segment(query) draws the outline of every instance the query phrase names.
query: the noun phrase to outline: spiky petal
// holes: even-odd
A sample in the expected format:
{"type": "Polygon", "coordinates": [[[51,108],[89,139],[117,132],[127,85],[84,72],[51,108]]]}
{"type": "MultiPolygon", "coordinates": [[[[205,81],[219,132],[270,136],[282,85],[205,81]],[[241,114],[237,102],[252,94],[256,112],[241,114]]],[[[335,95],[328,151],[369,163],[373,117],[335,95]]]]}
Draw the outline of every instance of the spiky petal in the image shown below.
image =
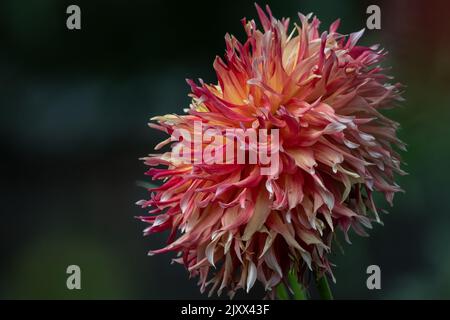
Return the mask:
{"type": "MultiPolygon", "coordinates": [[[[151,189],[151,199],[138,202],[143,208],[152,207],[150,214],[140,218],[151,225],[145,231],[145,235],[170,230],[168,246],[150,253],[179,252],[176,261],[184,265],[192,276],[198,276],[202,292],[210,284],[210,292],[228,290],[232,296],[239,287],[249,291],[258,279],[270,294],[275,286],[286,278],[289,270],[294,269],[304,281],[311,271],[332,273],[328,259],[334,233],[340,228],[346,236],[350,228],[361,235],[379,218],[372,196],[374,192],[383,193],[390,204],[395,193],[401,190],[394,180],[394,173],[402,174],[399,156],[392,146],[405,147],[395,135],[399,125],[380,113],[381,109],[392,107],[400,100],[399,84],[391,85],[379,64],[385,53],[376,46],[358,46],[357,41],[363,34],[363,30],[346,36],[337,32],[339,20],[332,24],[327,32],[319,33],[319,19],[299,14],[300,24],[291,27],[288,19],[276,20],[267,7],[267,13],[256,6],[263,30],[258,30],[254,21],[243,21],[247,39],[244,43],[227,34],[225,59],[218,57],[213,61],[219,84],[196,83],[190,80],[192,103],[186,115],[168,115],[155,118],[158,124],[150,125],[171,134],[181,127],[194,135],[196,121],[203,124],[203,131],[213,128],[221,132],[229,128],[279,128],[279,164],[270,175],[260,175],[261,164],[211,164],[176,161],[171,155],[180,143],[172,144],[171,151],[143,158],[148,166],[165,165],[164,169],[152,168],[146,173],[155,179],[164,179],[162,186],[151,189]]],[[[158,148],[170,142],[166,139],[158,148]]]]}

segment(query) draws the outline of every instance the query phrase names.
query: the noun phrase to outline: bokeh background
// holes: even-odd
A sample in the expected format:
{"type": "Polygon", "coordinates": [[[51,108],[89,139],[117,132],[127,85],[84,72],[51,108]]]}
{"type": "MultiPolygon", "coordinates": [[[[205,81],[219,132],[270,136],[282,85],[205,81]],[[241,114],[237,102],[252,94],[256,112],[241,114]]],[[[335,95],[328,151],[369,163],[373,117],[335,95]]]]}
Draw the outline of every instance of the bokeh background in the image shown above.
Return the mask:
{"type": "MultiPolygon", "coordinates": [[[[165,237],[159,234],[145,239],[141,235],[144,225],[133,217],[144,213],[133,203],[145,196],[146,191],[135,184],[144,178],[145,167],[137,159],[147,154],[163,136],[145,125],[151,116],[180,111],[190,103],[185,78],[202,78],[209,82],[216,81],[211,62],[217,54],[224,54],[224,34],[229,31],[243,40],[240,18],[257,18],[252,1],[122,1],[0,0],[0,298],[7,299],[97,298],[106,299],[161,299],[206,298],[180,265],[170,265],[171,255],[147,257],[146,251],[163,245],[165,237]],[[82,31],[66,30],[66,9],[69,4],[80,5],[82,13],[82,31]],[[71,264],[80,265],[82,272],[82,290],[66,290],[66,267],[71,264]]],[[[382,30],[366,32],[364,43],[380,43],[390,51],[388,62],[397,81],[407,84],[404,107],[387,113],[402,124],[400,136],[410,147],[404,158],[409,175],[398,179],[407,193],[396,196],[395,207],[383,218],[385,226],[375,226],[370,238],[351,237],[353,245],[345,245],[343,254],[337,251],[333,258],[337,283],[332,288],[337,299],[429,299],[450,298],[450,170],[450,54],[450,3],[446,1],[350,1],[325,1],[313,0],[267,1],[277,17],[295,17],[297,11],[317,13],[325,27],[337,18],[342,18],[341,31],[346,33],[365,28],[367,5],[379,4],[382,14],[382,30]],[[366,287],[366,267],[372,264],[380,265],[382,272],[382,290],[369,291],[366,287]]],[[[260,298],[263,292],[259,289],[238,298],[260,298]]]]}

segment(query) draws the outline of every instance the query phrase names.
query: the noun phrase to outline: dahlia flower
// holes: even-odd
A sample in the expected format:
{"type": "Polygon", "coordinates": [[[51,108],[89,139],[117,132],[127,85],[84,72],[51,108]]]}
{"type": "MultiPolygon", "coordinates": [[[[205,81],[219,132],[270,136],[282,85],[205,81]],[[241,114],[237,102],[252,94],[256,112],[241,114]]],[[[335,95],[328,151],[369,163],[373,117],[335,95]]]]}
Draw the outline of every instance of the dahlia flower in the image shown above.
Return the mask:
{"type": "MultiPolygon", "coordinates": [[[[300,23],[291,26],[288,19],[276,20],[267,6],[265,11],[256,5],[262,29],[258,29],[255,21],[242,20],[247,39],[242,43],[229,34],[225,36],[226,50],[224,59],[217,57],[213,64],[218,80],[217,85],[189,80],[192,102],[184,115],[167,115],[153,118],[149,125],[172,136],[157,145],[156,150],[166,147],[166,151],[143,158],[145,164],[151,167],[146,174],[164,183],[150,190],[150,199],[138,201],[138,205],[150,209],[149,214],[138,218],[151,225],[143,231],[145,235],[169,230],[168,244],[164,248],[153,250],[148,254],[177,252],[174,261],[184,265],[191,276],[198,276],[201,289],[221,293],[224,289],[232,296],[239,289],[250,290],[258,279],[272,298],[275,286],[286,281],[291,270],[305,286],[313,274],[333,277],[329,258],[335,234],[340,230],[347,241],[350,228],[363,237],[373,222],[381,222],[373,197],[374,192],[382,193],[391,205],[395,193],[402,190],[394,181],[394,174],[402,174],[399,155],[393,148],[404,149],[404,145],[396,136],[398,124],[380,113],[381,109],[393,107],[401,100],[399,84],[391,85],[378,62],[387,54],[376,46],[362,46],[356,45],[364,30],[347,35],[338,33],[339,20],[331,24],[328,31],[319,32],[320,21],[315,17],[299,14],[300,23]],[[266,175],[259,170],[268,166],[259,159],[246,163],[201,161],[197,148],[185,157],[174,157],[181,147],[190,147],[194,142],[188,137],[173,139],[174,133],[181,129],[195,136],[213,130],[213,137],[231,128],[250,130],[266,129],[268,133],[278,130],[277,142],[273,137],[264,143],[258,140],[256,148],[265,148],[269,155],[277,153],[278,160],[266,175]]],[[[206,139],[201,142],[202,150],[211,146],[217,152],[228,137],[219,139],[206,139]]],[[[244,138],[234,148],[250,153],[251,147],[244,138]]]]}

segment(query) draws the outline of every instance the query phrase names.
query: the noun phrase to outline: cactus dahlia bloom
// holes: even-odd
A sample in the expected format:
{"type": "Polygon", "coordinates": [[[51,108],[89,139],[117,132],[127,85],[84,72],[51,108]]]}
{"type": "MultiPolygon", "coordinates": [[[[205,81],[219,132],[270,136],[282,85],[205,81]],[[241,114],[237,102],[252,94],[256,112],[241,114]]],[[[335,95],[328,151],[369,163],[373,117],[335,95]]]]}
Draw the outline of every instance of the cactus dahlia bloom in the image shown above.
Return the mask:
{"type": "MultiPolygon", "coordinates": [[[[148,170],[147,175],[164,181],[161,186],[151,189],[150,199],[138,201],[138,205],[151,208],[148,215],[138,218],[151,225],[144,231],[144,235],[170,230],[167,247],[149,252],[154,254],[172,251],[179,253],[174,261],[184,264],[191,276],[198,276],[202,292],[207,288],[212,292],[226,290],[232,295],[240,288],[249,291],[258,279],[271,296],[273,287],[286,279],[289,270],[295,270],[301,281],[307,281],[311,272],[332,275],[329,259],[334,233],[341,229],[348,241],[347,233],[351,227],[357,234],[365,235],[372,222],[381,222],[372,196],[376,192],[382,193],[391,205],[394,194],[401,190],[394,180],[394,173],[402,174],[399,156],[392,146],[404,149],[404,145],[396,136],[398,124],[381,114],[379,110],[391,107],[400,101],[399,84],[390,85],[378,64],[385,54],[378,46],[357,46],[362,31],[345,36],[337,32],[339,20],[333,23],[327,32],[319,33],[319,19],[299,14],[300,25],[290,26],[289,19],[276,20],[268,7],[266,12],[256,6],[263,30],[257,28],[255,21],[242,21],[248,38],[242,43],[232,36],[226,35],[226,51],[224,59],[217,57],[214,62],[219,84],[196,83],[190,80],[192,102],[186,115],[169,115],[153,118],[157,122],[149,125],[170,134],[180,128],[194,133],[194,122],[203,124],[202,132],[212,128],[220,132],[230,128],[279,130],[278,147],[273,152],[279,152],[279,161],[269,175],[260,175],[261,162],[247,164],[191,162],[171,156],[183,142],[171,143],[170,137],[154,149],[170,144],[167,152],[149,155],[143,159],[148,166],[164,166],[148,170]]],[[[202,148],[215,143],[202,141],[202,148]]]]}

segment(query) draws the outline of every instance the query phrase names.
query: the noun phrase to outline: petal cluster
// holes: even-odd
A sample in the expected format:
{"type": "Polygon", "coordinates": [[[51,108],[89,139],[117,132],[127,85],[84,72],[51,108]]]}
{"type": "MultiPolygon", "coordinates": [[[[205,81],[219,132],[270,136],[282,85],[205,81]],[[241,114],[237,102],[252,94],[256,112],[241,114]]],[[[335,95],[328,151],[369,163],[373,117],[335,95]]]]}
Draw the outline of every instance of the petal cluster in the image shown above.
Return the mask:
{"type": "MultiPolygon", "coordinates": [[[[184,115],[168,115],[154,118],[150,126],[171,135],[180,128],[195,134],[194,124],[200,122],[204,131],[213,128],[220,132],[230,128],[279,130],[279,162],[269,176],[260,174],[262,163],[224,164],[182,161],[171,155],[183,142],[171,143],[170,137],[155,148],[168,151],[144,157],[144,162],[151,167],[146,173],[154,179],[163,181],[161,186],[151,189],[150,199],[138,201],[139,205],[150,210],[148,215],[139,217],[150,226],[144,231],[145,235],[169,230],[168,246],[149,252],[153,254],[173,251],[178,254],[174,260],[184,265],[192,276],[198,276],[201,290],[235,293],[237,289],[250,290],[258,279],[270,295],[275,286],[286,279],[289,270],[294,270],[302,281],[306,281],[312,272],[332,274],[328,258],[336,230],[341,230],[347,239],[349,229],[363,236],[373,222],[381,222],[372,195],[377,192],[382,193],[391,205],[395,193],[402,190],[394,181],[394,174],[402,174],[399,155],[393,148],[404,149],[404,144],[395,136],[399,125],[382,114],[380,110],[396,106],[401,99],[399,84],[391,84],[379,64],[386,54],[376,46],[356,45],[363,31],[345,35],[338,33],[339,20],[333,23],[326,32],[319,33],[320,21],[315,17],[299,14],[299,22],[291,25],[288,19],[276,20],[267,6],[265,11],[257,6],[262,29],[257,28],[255,21],[242,20],[247,38],[244,43],[227,34],[225,58],[217,57],[213,63],[219,83],[209,84],[188,80],[191,90],[192,103],[184,115]]],[[[214,143],[208,140],[203,147],[214,143]]]]}

